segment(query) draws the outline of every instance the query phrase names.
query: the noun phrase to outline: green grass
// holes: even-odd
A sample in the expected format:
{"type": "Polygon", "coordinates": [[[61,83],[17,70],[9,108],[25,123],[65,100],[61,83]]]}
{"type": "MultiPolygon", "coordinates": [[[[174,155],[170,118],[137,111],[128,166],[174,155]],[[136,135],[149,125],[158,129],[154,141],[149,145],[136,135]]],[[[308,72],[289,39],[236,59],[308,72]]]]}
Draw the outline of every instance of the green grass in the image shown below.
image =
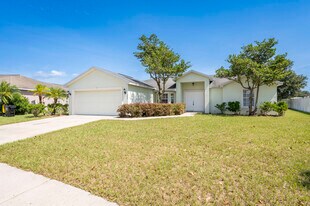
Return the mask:
{"type": "Polygon", "coordinates": [[[34,120],[45,118],[43,117],[45,116],[35,117],[31,114],[26,114],[28,115],[16,115],[13,117],[6,117],[0,116],[0,125],[10,124],[15,123],[24,122],[34,120]]]}
{"type": "Polygon", "coordinates": [[[62,130],[33,138],[0,146],[0,161],[26,170],[30,170],[43,175],[83,189],[123,205],[266,205],[308,205],[310,200],[309,180],[310,166],[310,115],[294,111],[288,111],[285,117],[257,117],[198,115],[191,117],[149,120],[141,121],[98,121],[81,126],[62,130]]]}

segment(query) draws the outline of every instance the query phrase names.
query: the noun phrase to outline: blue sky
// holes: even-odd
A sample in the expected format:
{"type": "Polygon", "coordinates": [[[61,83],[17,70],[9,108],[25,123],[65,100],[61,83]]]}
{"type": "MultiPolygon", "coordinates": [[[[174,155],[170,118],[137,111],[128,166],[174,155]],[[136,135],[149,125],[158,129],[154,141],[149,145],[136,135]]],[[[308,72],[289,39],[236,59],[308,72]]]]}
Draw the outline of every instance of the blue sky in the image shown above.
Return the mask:
{"type": "MultiPolygon", "coordinates": [[[[307,75],[310,79],[310,1],[269,0],[249,1],[194,1],[173,0],[141,1],[95,1],[91,0],[85,1],[78,0],[72,1],[52,0],[1,0],[0,5],[0,73],[17,73],[45,81],[64,83],[92,66],[97,66],[117,72],[124,73],[140,79],[148,79],[147,75],[137,59],[133,56],[141,35],[155,33],[186,60],[191,62],[192,69],[209,74],[214,74],[215,70],[221,66],[227,66],[226,60],[228,55],[239,52],[241,46],[257,40],[273,37],[279,40],[278,53],[287,52],[289,58],[294,61],[294,69],[297,73],[307,75]]],[[[310,81],[306,89],[310,90],[310,81]]]]}

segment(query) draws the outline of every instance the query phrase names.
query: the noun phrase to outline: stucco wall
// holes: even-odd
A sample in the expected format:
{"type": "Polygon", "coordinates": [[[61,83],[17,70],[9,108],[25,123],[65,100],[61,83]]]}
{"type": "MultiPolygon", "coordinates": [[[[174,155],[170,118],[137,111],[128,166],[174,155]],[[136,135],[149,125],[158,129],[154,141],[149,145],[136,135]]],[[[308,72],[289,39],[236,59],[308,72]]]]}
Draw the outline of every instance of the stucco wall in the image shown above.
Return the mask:
{"type": "Polygon", "coordinates": [[[220,111],[216,108],[215,107],[216,104],[221,104],[223,101],[223,92],[222,88],[211,88],[210,91],[210,113],[220,113],[220,111]]]}
{"type": "Polygon", "coordinates": [[[154,97],[154,91],[150,89],[139,87],[131,85],[128,85],[128,103],[153,103],[154,97]]]}
{"type": "MultiPolygon", "coordinates": [[[[39,103],[39,97],[37,95],[33,95],[33,92],[28,91],[24,90],[22,90],[20,91],[22,95],[28,99],[30,103],[35,104],[39,103]]],[[[53,103],[53,99],[50,99],[46,97],[44,97],[43,101],[45,105],[51,104],[53,103]]],[[[67,100],[58,100],[58,102],[62,104],[66,104],[67,102],[67,100]]]]}

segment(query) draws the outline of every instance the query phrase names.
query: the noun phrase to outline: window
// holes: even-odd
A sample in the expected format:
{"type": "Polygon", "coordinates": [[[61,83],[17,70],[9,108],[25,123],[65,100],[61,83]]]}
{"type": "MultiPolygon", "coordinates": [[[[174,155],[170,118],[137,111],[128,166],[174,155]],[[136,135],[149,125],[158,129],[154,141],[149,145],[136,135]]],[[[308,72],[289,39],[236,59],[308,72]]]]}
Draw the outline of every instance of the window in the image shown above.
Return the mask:
{"type": "Polygon", "coordinates": [[[171,93],[170,95],[172,105],[175,101],[174,98],[174,93],[171,93]]]}
{"type": "MultiPolygon", "coordinates": [[[[244,107],[248,107],[250,103],[250,99],[249,101],[250,95],[250,91],[248,90],[243,90],[243,105],[244,107]]],[[[252,105],[254,105],[254,92],[252,95],[253,98],[252,99],[252,105]]]]}
{"type": "Polygon", "coordinates": [[[168,103],[168,93],[164,93],[162,97],[162,99],[161,103],[168,103]]]}

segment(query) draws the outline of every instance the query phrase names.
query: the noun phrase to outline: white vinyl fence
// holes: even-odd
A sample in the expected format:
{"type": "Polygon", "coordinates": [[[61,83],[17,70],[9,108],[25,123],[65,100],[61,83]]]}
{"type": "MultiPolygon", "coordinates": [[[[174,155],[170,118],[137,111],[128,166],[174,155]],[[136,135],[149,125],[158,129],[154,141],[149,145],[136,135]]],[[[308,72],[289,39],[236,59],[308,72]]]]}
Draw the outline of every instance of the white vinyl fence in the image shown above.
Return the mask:
{"type": "Polygon", "coordinates": [[[288,107],[291,109],[302,111],[310,113],[310,97],[297,97],[290,99],[286,100],[287,104],[288,102],[288,107]]]}

